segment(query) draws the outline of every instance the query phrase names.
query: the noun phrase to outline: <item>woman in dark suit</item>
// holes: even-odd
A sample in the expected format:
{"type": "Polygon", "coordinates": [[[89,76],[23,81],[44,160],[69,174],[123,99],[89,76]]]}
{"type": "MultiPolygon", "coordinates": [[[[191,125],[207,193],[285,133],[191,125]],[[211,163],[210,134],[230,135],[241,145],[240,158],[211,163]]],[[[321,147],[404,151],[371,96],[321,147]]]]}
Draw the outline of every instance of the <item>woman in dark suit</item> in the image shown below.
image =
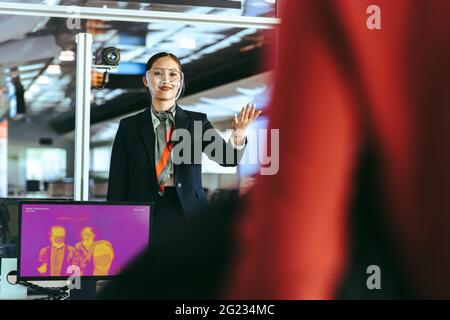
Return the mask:
{"type": "Polygon", "coordinates": [[[151,98],[151,105],[142,112],[121,120],[113,145],[109,177],[107,201],[142,201],[155,203],[152,220],[153,230],[157,232],[174,223],[182,221],[206,205],[206,197],[202,186],[201,165],[201,152],[223,166],[237,166],[243,155],[247,141],[245,131],[249,124],[257,118],[261,111],[256,111],[254,104],[243,107],[239,115],[235,114],[232,125],[233,131],[229,141],[225,142],[212,125],[205,114],[183,110],[175,103],[184,91],[184,77],[179,59],[173,54],[162,52],[151,57],[147,63],[143,83],[148,88],[151,98]],[[210,143],[216,147],[211,149],[210,143]]]}

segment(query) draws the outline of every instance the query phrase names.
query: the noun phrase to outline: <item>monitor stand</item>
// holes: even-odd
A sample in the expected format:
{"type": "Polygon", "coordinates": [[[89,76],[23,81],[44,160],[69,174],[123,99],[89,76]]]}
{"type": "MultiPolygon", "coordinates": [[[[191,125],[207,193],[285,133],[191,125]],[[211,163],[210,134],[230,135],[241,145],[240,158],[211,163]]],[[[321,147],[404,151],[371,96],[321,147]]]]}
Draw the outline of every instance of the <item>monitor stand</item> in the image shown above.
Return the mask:
{"type": "Polygon", "coordinates": [[[80,289],[71,289],[70,292],[70,300],[95,300],[96,298],[97,284],[97,280],[93,279],[82,279],[80,283],[80,289]]]}

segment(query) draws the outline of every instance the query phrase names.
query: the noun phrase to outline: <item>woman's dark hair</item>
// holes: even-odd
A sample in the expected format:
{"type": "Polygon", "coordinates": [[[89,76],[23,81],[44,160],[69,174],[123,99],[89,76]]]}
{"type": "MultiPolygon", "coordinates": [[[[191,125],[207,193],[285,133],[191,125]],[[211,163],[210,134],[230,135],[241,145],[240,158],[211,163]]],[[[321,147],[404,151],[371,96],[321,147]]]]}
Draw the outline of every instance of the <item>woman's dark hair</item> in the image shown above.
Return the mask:
{"type": "Polygon", "coordinates": [[[150,57],[146,64],[146,71],[150,70],[155,62],[160,58],[166,57],[170,57],[171,58],[178,64],[180,71],[182,71],[181,63],[178,57],[171,53],[165,52],[160,52],[150,57]]]}

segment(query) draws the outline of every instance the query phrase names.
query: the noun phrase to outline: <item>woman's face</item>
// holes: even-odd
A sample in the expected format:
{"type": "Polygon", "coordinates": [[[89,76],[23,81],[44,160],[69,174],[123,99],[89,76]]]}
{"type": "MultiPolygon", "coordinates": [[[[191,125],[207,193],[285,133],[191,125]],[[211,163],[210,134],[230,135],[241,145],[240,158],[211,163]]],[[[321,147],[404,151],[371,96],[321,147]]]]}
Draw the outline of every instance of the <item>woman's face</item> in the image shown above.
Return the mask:
{"type": "Polygon", "coordinates": [[[169,57],[163,57],[156,60],[153,64],[150,70],[147,71],[147,75],[143,79],[144,83],[149,89],[153,100],[154,99],[168,101],[175,100],[181,84],[181,73],[177,62],[169,57]]]}

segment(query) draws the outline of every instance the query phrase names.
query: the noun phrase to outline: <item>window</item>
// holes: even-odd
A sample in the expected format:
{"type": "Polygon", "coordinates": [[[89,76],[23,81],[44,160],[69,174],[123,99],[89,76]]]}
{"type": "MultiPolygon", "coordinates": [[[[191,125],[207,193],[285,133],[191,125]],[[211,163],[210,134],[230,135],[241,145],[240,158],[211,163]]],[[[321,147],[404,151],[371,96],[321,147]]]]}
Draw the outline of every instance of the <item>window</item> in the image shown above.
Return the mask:
{"type": "Polygon", "coordinates": [[[45,181],[66,178],[66,150],[57,148],[28,148],[26,152],[26,174],[27,180],[36,180],[45,181]]]}
{"type": "Polygon", "coordinates": [[[91,171],[96,172],[108,172],[109,170],[110,161],[111,153],[111,147],[109,146],[104,146],[100,147],[92,148],[91,153],[91,166],[90,164],[91,171]]]}

